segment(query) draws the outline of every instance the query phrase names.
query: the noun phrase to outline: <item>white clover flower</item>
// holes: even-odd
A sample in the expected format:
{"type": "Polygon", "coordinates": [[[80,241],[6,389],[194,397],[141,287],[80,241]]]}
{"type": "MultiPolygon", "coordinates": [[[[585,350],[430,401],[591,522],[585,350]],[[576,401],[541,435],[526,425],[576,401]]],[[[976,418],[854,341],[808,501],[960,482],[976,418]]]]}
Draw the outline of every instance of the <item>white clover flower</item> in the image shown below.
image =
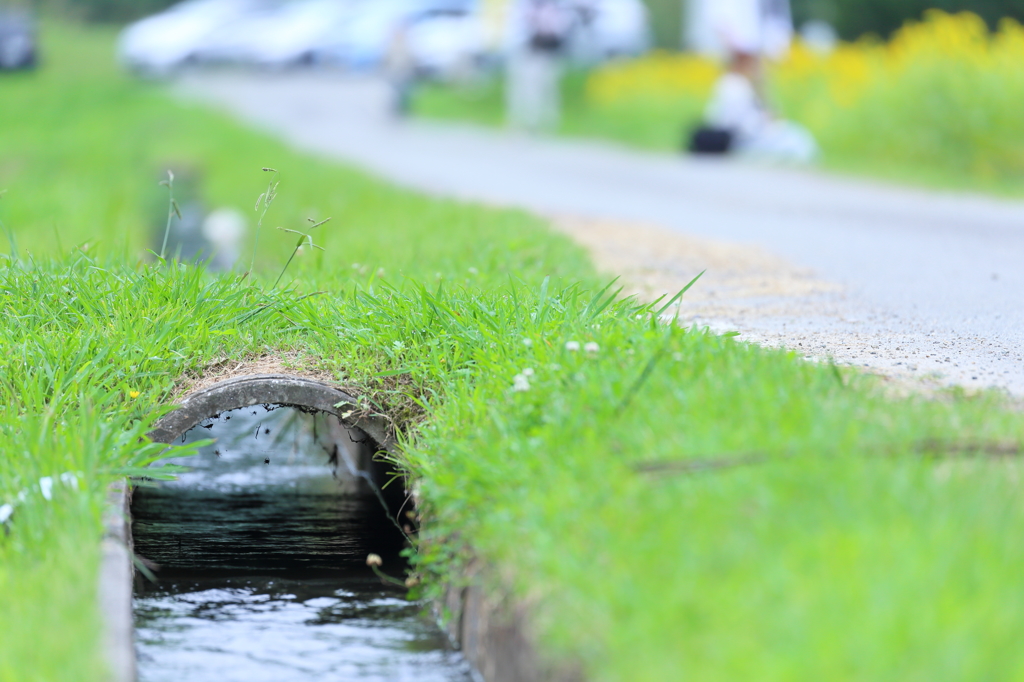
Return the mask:
{"type": "Polygon", "coordinates": [[[5,504],[0,507],[0,524],[6,523],[13,513],[14,509],[13,505],[9,504],[5,504]]]}
{"type": "Polygon", "coordinates": [[[42,496],[48,501],[52,499],[52,491],[54,482],[52,477],[47,476],[39,479],[39,485],[42,496]]]}
{"type": "Polygon", "coordinates": [[[523,339],[523,344],[528,347],[532,347],[533,343],[532,339],[526,338],[523,339]]]}
{"type": "Polygon", "coordinates": [[[575,341],[568,341],[565,345],[565,350],[572,352],[576,352],[580,350],[580,346],[579,342],[575,341]]]}
{"type": "Polygon", "coordinates": [[[530,390],[530,385],[528,377],[521,374],[516,374],[513,380],[512,390],[515,392],[522,392],[530,390]]]}
{"type": "Polygon", "coordinates": [[[587,342],[584,346],[584,350],[589,353],[597,353],[600,349],[599,345],[595,342],[587,342]]]}
{"type": "Polygon", "coordinates": [[[533,369],[531,368],[526,368],[522,371],[522,375],[526,377],[532,377],[535,373],[533,369]]]}

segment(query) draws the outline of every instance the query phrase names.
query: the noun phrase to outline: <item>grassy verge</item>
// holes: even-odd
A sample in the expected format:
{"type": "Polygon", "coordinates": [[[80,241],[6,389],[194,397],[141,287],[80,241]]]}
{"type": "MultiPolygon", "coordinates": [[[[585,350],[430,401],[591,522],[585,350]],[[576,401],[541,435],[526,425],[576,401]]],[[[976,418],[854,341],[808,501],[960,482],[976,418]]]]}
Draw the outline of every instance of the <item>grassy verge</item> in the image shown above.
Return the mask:
{"type": "Polygon", "coordinates": [[[102,492],[112,477],[145,465],[156,451],[138,443],[180,376],[226,356],[290,353],[297,364],[325,369],[396,419],[405,436],[406,462],[423,498],[424,532],[415,561],[428,595],[472,553],[494,567],[493,580],[535,606],[537,632],[549,655],[579,660],[591,680],[729,679],[1015,679],[1024,675],[1016,647],[1024,628],[1019,566],[1024,556],[1024,509],[1019,505],[1017,460],[962,451],[978,444],[1020,447],[1024,421],[991,396],[891,401],[864,378],[714,335],[658,323],[657,308],[610,296],[577,249],[527,215],[425,199],[292,152],[203,111],[177,107],[151,88],[119,79],[108,67],[109,39],[64,29],[47,73],[0,83],[4,103],[0,159],[8,192],[0,211],[21,246],[0,265],[0,502],[18,505],[0,541],[0,680],[100,680],[93,594],[102,492]],[[214,276],[189,267],[154,267],[142,260],[148,222],[144,197],[168,153],[204,168],[210,200],[250,209],[267,178],[255,169],[272,164],[285,179],[269,225],[300,226],[311,211],[333,216],[320,257],[303,257],[278,290],[270,287],[289,253],[290,239],[261,235],[260,277],[214,276]],[[48,500],[38,484],[46,476],[57,477],[48,500]],[[51,134],[54,120],[79,134],[51,134]],[[75,472],[77,484],[60,482],[61,472],[75,472]]]}
{"type": "MultiPolygon", "coordinates": [[[[597,105],[587,96],[588,71],[570,70],[564,74],[561,88],[562,108],[558,134],[572,137],[605,139],[653,151],[677,151],[682,149],[685,134],[693,123],[700,120],[705,102],[703,97],[680,96],[671,98],[657,97],[635,98],[625,102],[616,102],[597,105]]],[[[460,121],[491,127],[499,127],[505,125],[505,105],[504,82],[502,78],[492,78],[461,84],[426,82],[421,84],[415,93],[413,110],[416,115],[439,120],[460,121]]]]}

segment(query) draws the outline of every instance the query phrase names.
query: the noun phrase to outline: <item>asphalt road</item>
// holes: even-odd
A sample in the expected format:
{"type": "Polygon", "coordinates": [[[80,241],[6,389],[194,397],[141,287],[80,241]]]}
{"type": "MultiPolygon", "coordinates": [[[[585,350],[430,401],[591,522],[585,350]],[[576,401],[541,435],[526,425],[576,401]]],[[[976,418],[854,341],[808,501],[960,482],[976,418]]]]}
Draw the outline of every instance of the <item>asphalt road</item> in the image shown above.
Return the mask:
{"type": "Polygon", "coordinates": [[[175,85],[178,94],[217,105],[256,127],[277,134],[299,148],[357,165],[395,182],[430,193],[527,208],[537,212],[660,226],[694,236],[760,247],[841,286],[842,294],[784,314],[723,321],[755,340],[803,348],[810,355],[831,355],[844,362],[898,374],[929,375],[935,381],[978,387],[997,387],[1024,396],[1024,202],[905,189],[803,170],[771,168],[724,161],[701,161],[635,151],[608,144],[547,139],[458,126],[396,122],[386,114],[387,92],[380,82],[305,74],[267,78],[241,74],[210,74],[186,78],[175,85]]]}

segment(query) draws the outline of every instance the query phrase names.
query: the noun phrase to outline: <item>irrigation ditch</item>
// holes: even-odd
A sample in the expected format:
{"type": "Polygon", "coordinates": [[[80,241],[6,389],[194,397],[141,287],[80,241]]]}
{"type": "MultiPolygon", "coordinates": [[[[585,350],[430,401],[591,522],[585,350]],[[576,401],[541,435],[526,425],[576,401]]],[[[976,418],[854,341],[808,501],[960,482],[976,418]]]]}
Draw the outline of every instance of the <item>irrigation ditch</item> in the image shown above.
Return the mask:
{"type": "Polygon", "coordinates": [[[248,680],[329,679],[412,679],[443,682],[477,679],[493,682],[580,679],[577,672],[544,664],[529,636],[529,607],[487,588],[488,567],[474,561],[431,608],[442,630],[421,618],[422,607],[405,601],[402,589],[387,586],[365,566],[368,553],[383,554],[386,570],[404,566],[398,552],[406,541],[399,529],[411,501],[402,485],[382,485],[396,474],[378,452],[400,455],[387,419],[364,413],[353,396],[323,382],[286,374],[259,374],[226,379],[185,396],[149,433],[153,441],[170,444],[181,439],[215,439],[193,457],[165,462],[189,467],[172,482],[124,481],[112,486],[105,523],[99,593],[104,624],[104,647],[112,682],[154,681],[163,679],[228,680],[227,670],[248,680]]]}

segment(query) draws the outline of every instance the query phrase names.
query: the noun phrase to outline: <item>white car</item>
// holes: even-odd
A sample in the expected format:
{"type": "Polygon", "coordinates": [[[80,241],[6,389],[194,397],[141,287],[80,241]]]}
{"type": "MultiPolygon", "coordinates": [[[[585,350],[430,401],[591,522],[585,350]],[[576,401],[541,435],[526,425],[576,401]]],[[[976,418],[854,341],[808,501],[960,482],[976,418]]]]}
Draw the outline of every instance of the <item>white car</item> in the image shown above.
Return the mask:
{"type": "Polygon", "coordinates": [[[472,0],[356,0],[350,19],[334,41],[319,52],[325,61],[335,62],[354,68],[370,68],[378,66],[383,62],[390,49],[396,33],[404,23],[411,27],[430,16],[448,13],[464,12],[475,4],[472,0]]]}
{"type": "Polygon", "coordinates": [[[625,55],[637,55],[649,49],[651,42],[647,9],[641,0],[595,0],[594,5],[595,15],[590,28],[602,58],[607,58],[625,55]]]}
{"type": "Polygon", "coordinates": [[[314,61],[318,52],[331,45],[347,28],[352,19],[354,3],[349,0],[294,0],[259,9],[209,34],[196,51],[196,59],[200,62],[230,62],[269,67],[285,67],[314,61]]]}
{"type": "Polygon", "coordinates": [[[467,12],[446,12],[427,16],[411,24],[406,31],[407,49],[414,68],[422,75],[441,77],[456,74],[471,66],[483,56],[486,50],[483,25],[478,14],[467,12]]]}
{"type": "Polygon", "coordinates": [[[148,75],[167,75],[187,63],[195,57],[197,50],[212,33],[239,20],[265,3],[258,0],[187,0],[160,13],[143,19],[127,27],[121,34],[118,47],[118,54],[121,62],[134,71],[148,75]]]}

